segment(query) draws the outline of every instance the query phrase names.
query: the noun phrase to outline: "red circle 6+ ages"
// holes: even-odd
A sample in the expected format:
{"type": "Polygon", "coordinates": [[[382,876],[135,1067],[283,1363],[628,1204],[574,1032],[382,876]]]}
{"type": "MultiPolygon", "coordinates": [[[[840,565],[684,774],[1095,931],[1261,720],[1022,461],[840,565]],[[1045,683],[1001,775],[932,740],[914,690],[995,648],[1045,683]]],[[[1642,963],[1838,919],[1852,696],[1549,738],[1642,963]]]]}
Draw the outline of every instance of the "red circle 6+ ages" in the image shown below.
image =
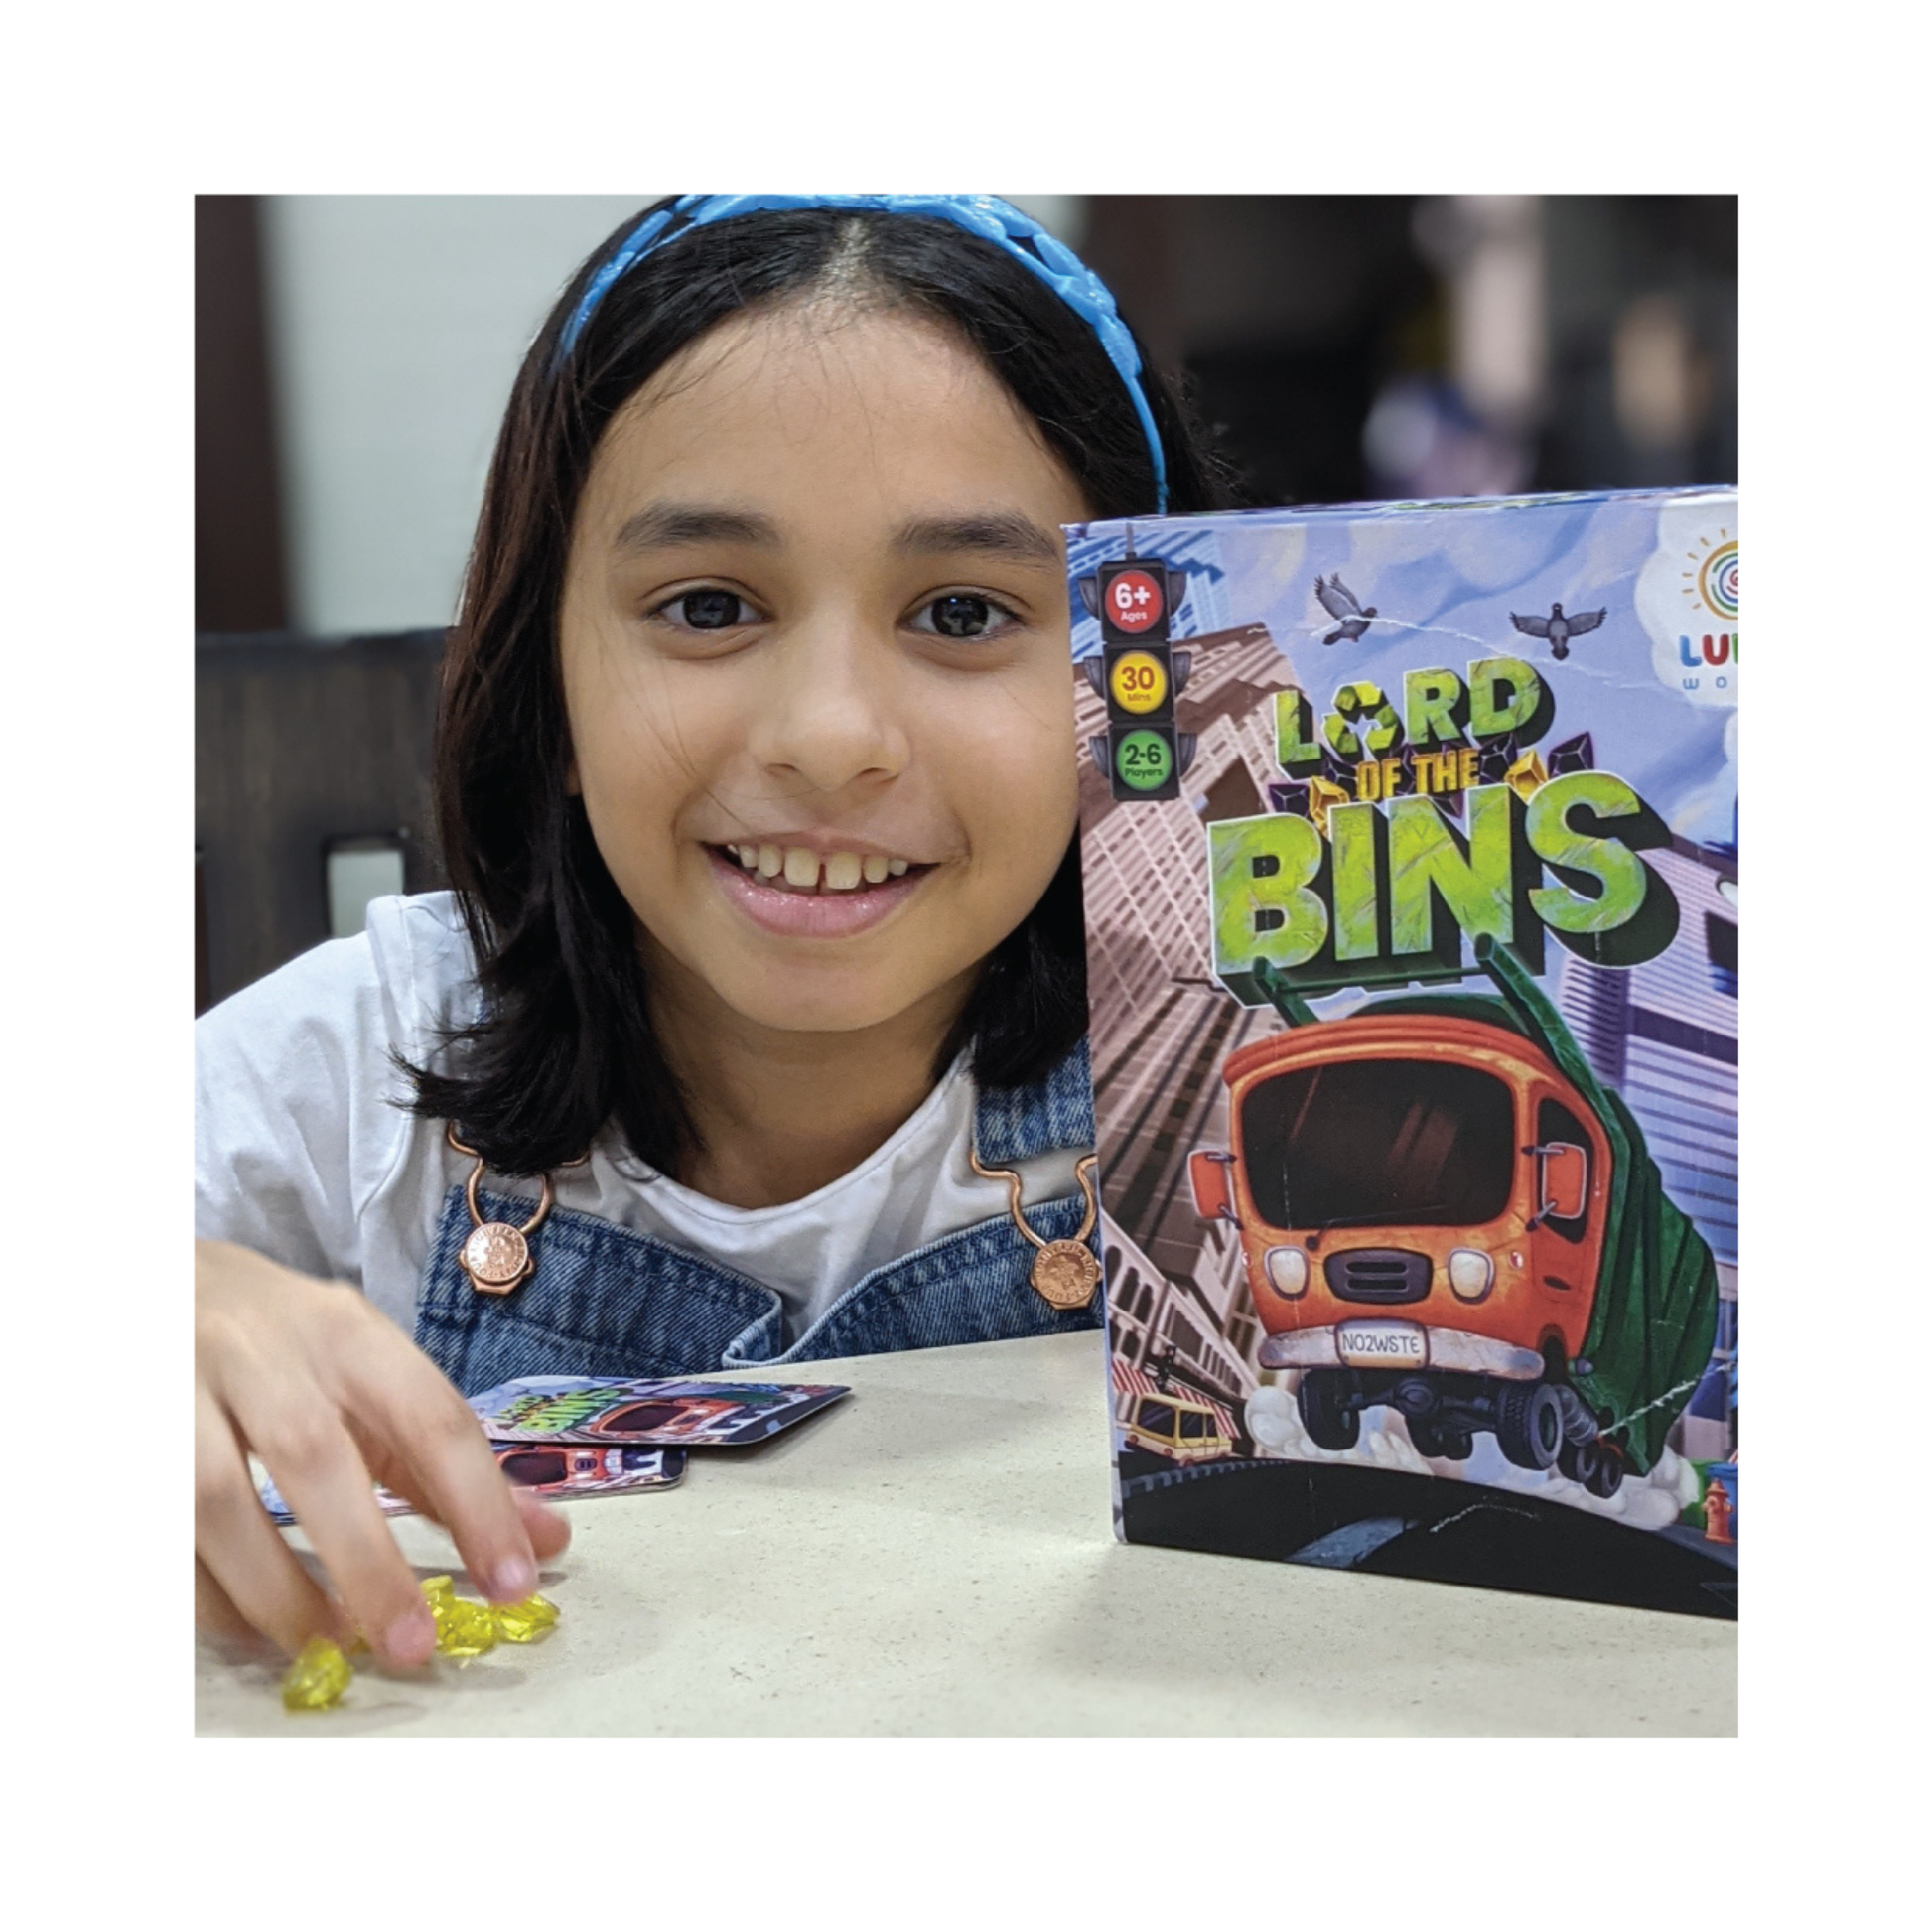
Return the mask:
{"type": "Polygon", "coordinates": [[[1135,569],[1122,572],[1111,579],[1106,596],[1108,618],[1114,628],[1125,633],[1139,634],[1161,621],[1165,605],[1164,586],[1151,573],[1135,569]]]}

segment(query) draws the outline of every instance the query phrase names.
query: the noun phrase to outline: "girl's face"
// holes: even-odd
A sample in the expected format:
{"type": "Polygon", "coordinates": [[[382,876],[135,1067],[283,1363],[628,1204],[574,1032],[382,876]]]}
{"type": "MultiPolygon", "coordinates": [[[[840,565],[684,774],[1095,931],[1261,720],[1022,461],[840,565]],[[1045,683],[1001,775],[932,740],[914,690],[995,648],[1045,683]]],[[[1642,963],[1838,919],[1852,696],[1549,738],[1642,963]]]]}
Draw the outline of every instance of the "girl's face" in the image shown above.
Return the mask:
{"type": "Polygon", "coordinates": [[[1075,483],[978,355],[937,325],[899,315],[797,308],[723,323],[669,363],[616,416],[597,452],[573,530],[560,624],[561,665],[574,753],[570,771],[604,860],[633,911],[659,991],[687,1014],[726,1009],[759,1026],[790,1032],[851,1032],[905,1017],[943,1032],[969,991],[975,966],[1023,920],[1054,875],[1075,825],[1077,784],[1063,550],[1056,526],[1089,515],[1075,483]]]}

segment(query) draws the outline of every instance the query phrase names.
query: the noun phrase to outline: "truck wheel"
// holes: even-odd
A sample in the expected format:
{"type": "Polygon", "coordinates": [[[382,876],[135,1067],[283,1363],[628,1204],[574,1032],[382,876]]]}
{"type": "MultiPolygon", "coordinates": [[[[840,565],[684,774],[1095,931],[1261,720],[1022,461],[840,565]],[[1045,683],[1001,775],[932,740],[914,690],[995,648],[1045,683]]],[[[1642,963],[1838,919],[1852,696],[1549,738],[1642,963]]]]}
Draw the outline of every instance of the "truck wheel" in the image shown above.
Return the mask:
{"type": "Polygon", "coordinates": [[[1502,1390],[1496,1427],[1498,1445],[1506,1458],[1520,1467],[1541,1471],[1556,1464],[1564,1445],[1564,1407],[1556,1388],[1544,1381],[1529,1383],[1506,1383],[1502,1390]]]}
{"type": "Polygon", "coordinates": [[[1596,1453],[1594,1467],[1587,1470],[1581,1479],[1589,1493],[1606,1498],[1616,1493],[1623,1481],[1625,1472],[1623,1459],[1615,1445],[1599,1439],[1592,1447],[1596,1453]]]}
{"type": "Polygon", "coordinates": [[[1577,1445],[1567,1441],[1557,1460],[1562,1473],[1598,1497],[1607,1497],[1615,1493],[1623,1480],[1624,1468],[1621,1456],[1613,1445],[1599,1437],[1577,1445]]]}
{"type": "Polygon", "coordinates": [[[1327,1450],[1345,1450],[1354,1448],[1359,1438],[1360,1424],[1359,1411],[1348,1405],[1346,1388],[1339,1372],[1312,1368],[1304,1375],[1297,1397],[1303,1428],[1317,1447],[1327,1450]]]}

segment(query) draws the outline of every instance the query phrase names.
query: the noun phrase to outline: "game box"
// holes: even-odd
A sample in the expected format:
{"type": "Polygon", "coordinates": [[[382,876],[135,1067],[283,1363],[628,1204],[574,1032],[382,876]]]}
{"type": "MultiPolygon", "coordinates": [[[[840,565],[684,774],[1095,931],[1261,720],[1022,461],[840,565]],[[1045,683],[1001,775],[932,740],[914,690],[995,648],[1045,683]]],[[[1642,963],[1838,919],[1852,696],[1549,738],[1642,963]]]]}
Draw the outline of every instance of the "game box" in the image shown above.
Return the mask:
{"type": "Polygon", "coordinates": [[[1089,524],[1067,531],[1081,763],[1081,825],[1118,1531],[1128,1541],[1734,1617],[1739,1527],[1737,1429],[1737,497],[1729,489],[1255,511],[1089,524]]]}

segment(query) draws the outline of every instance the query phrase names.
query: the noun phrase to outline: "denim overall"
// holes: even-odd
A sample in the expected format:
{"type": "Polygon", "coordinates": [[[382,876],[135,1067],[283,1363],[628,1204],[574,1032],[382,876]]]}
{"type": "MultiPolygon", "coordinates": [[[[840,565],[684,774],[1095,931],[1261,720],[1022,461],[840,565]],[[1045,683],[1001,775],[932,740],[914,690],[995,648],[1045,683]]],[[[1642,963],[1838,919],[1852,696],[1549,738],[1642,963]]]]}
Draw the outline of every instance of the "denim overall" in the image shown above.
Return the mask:
{"type": "MultiPolygon", "coordinates": [[[[415,1340],[466,1395],[527,1374],[673,1377],[751,1366],[786,1367],[827,1358],[1088,1329],[1101,1325],[1100,1288],[1084,1310],[1056,1311],[1030,1285],[1034,1248],[1004,1213],[928,1244],[858,1279],[789,1349],[783,1345],[782,1304],[776,1292],[712,1260],[583,1213],[557,1207],[531,1239],[536,1273],[505,1297],[479,1294],[457,1259],[472,1226],[462,1186],[451,1188],[424,1268],[415,1340]]],[[[999,1169],[1056,1149],[1092,1149],[1094,1128],[1085,1041],[1032,1087],[980,1092],[975,1119],[976,1148],[983,1165],[999,1169]]],[[[1073,1237],[1085,1213],[1084,1199],[1075,1194],[1025,1208],[1028,1225],[1044,1241],[1073,1237]]],[[[485,1219],[527,1220],[531,1201],[482,1190],[479,1201],[485,1219]]]]}

